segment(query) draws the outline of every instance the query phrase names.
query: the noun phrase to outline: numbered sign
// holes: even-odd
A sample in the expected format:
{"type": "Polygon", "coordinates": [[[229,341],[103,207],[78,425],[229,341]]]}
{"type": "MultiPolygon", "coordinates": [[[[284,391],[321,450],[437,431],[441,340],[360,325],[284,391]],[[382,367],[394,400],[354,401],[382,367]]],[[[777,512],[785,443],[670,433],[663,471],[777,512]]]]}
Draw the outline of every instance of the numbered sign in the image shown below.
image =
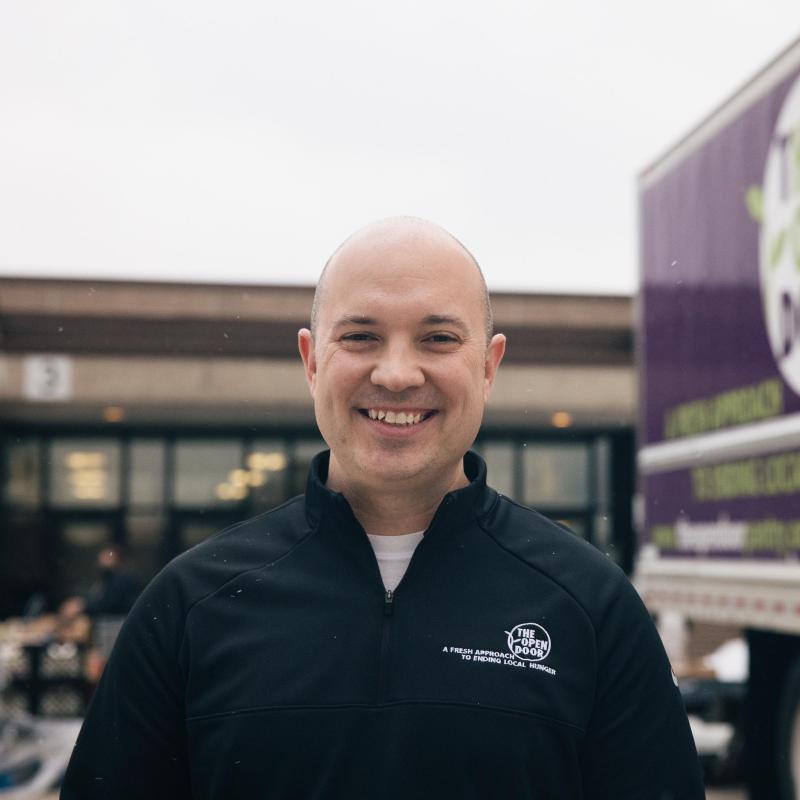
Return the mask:
{"type": "Polygon", "coordinates": [[[27,399],[41,401],[61,401],[70,399],[72,395],[73,373],[72,359],[66,356],[54,355],[27,356],[24,360],[23,394],[27,399]]]}

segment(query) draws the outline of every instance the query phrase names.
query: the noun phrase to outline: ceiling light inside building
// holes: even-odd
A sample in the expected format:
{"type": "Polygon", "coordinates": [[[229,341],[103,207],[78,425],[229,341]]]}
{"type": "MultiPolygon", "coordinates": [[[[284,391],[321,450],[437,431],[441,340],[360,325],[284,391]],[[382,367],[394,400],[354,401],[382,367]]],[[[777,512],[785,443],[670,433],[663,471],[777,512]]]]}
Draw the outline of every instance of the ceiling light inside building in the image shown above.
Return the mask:
{"type": "Polygon", "coordinates": [[[65,455],[65,463],[68,468],[74,470],[103,468],[106,463],[106,453],[95,451],[71,451],[65,455]]]}
{"type": "Polygon", "coordinates": [[[103,418],[106,422],[113,423],[122,421],[126,415],[125,409],[119,406],[112,405],[104,408],[103,413],[103,418]]]}
{"type": "Polygon", "coordinates": [[[99,451],[71,451],[63,458],[68,471],[66,478],[71,496],[79,500],[103,500],[107,496],[109,476],[107,469],[107,453],[99,451]]]}
{"type": "Polygon", "coordinates": [[[249,485],[252,487],[259,487],[265,485],[269,479],[268,475],[260,471],[256,470],[251,470],[250,474],[249,485]]]}
{"type": "Polygon", "coordinates": [[[73,486],[92,487],[100,486],[105,487],[107,480],[107,472],[102,469],[80,469],[72,472],[69,476],[69,481],[73,486]]]}
{"type": "Polygon", "coordinates": [[[105,487],[84,487],[72,486],[72,494],[74,498],[82,500],[101,500],[105,498],[105,487]]]}
{"type": "Polygon", "coordinates": [[[229,472],[228,477],[228,482],[232,485],[246,487],[250,482],[250,474],[247,470],[241,469],[236,469],[229,472]]]}
{"type": "Polygon", "coordinates": [[[557,428],[566,428],[572,426],[572,417],[567,411],[556,411],[551,418],[551,424],[557,428]]]}
{"type": "Polygon", "coordinates": [[[255,452],[249,455],[247,459],[247,465],[250,469],[254,470],[270,472],[280,471],[286,468],[287,464],[287,459],[285,453],[277,452],[255,452]]]}
{"type": "Polygon", "coordinates": [[[247,487],[242,485],[235,485],[225,482],[217,485],[215,492],[219,499],[228,501],[241,500],[245,498],[248,492],[247,487]]]}

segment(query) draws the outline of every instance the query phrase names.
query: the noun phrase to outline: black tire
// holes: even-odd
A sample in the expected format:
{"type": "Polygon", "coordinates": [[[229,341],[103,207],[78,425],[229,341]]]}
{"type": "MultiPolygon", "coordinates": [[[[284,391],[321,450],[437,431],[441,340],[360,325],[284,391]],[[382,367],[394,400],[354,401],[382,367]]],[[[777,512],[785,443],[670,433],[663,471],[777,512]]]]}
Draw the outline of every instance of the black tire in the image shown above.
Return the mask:
{"type": "Polygon", "coordinates": [[[780,800],[800,800],[800,657],[789,666],[782,688],[777,713],[777,739],[776,746],[777,768],[779,784],[780,800]]]}

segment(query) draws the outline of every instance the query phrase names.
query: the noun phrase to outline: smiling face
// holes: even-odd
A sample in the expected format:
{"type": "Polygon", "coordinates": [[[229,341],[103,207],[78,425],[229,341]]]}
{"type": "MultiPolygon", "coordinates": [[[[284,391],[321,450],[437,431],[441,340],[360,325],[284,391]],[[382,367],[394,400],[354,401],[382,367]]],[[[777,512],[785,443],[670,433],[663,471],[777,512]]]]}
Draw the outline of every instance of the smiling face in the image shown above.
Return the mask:
{"type": "Polygon", "coordinates": [[[462,457],[476,436],[505,341],[500,334],[487,343],[482,279],[471,257],[449,234],[431,224],[416,220],[392,220],[371,226],[355,235],[339,250],[329,264],[319,302],[314,339],[305,328],[299,335],[299,345],[315,406],[318,427],[332,451],[328,483],[333,488],[346,493],[348,488],[379,490],[390,482],[393,492],[442,486],[444,491],[464,483],[462,457]]]}

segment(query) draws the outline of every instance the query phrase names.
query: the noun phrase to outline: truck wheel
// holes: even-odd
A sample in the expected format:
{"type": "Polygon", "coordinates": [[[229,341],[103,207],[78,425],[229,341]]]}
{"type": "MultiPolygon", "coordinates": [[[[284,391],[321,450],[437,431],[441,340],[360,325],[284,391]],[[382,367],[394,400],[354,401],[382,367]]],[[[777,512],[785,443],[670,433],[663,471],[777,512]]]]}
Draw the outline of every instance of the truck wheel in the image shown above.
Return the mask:
{"type": "Polygon", "coordinates": [[[800,659],[793,662],[786,675],[778,710],[777,747],[778,770],[780,790],[780,800],[800,800],[800,659]]]}

